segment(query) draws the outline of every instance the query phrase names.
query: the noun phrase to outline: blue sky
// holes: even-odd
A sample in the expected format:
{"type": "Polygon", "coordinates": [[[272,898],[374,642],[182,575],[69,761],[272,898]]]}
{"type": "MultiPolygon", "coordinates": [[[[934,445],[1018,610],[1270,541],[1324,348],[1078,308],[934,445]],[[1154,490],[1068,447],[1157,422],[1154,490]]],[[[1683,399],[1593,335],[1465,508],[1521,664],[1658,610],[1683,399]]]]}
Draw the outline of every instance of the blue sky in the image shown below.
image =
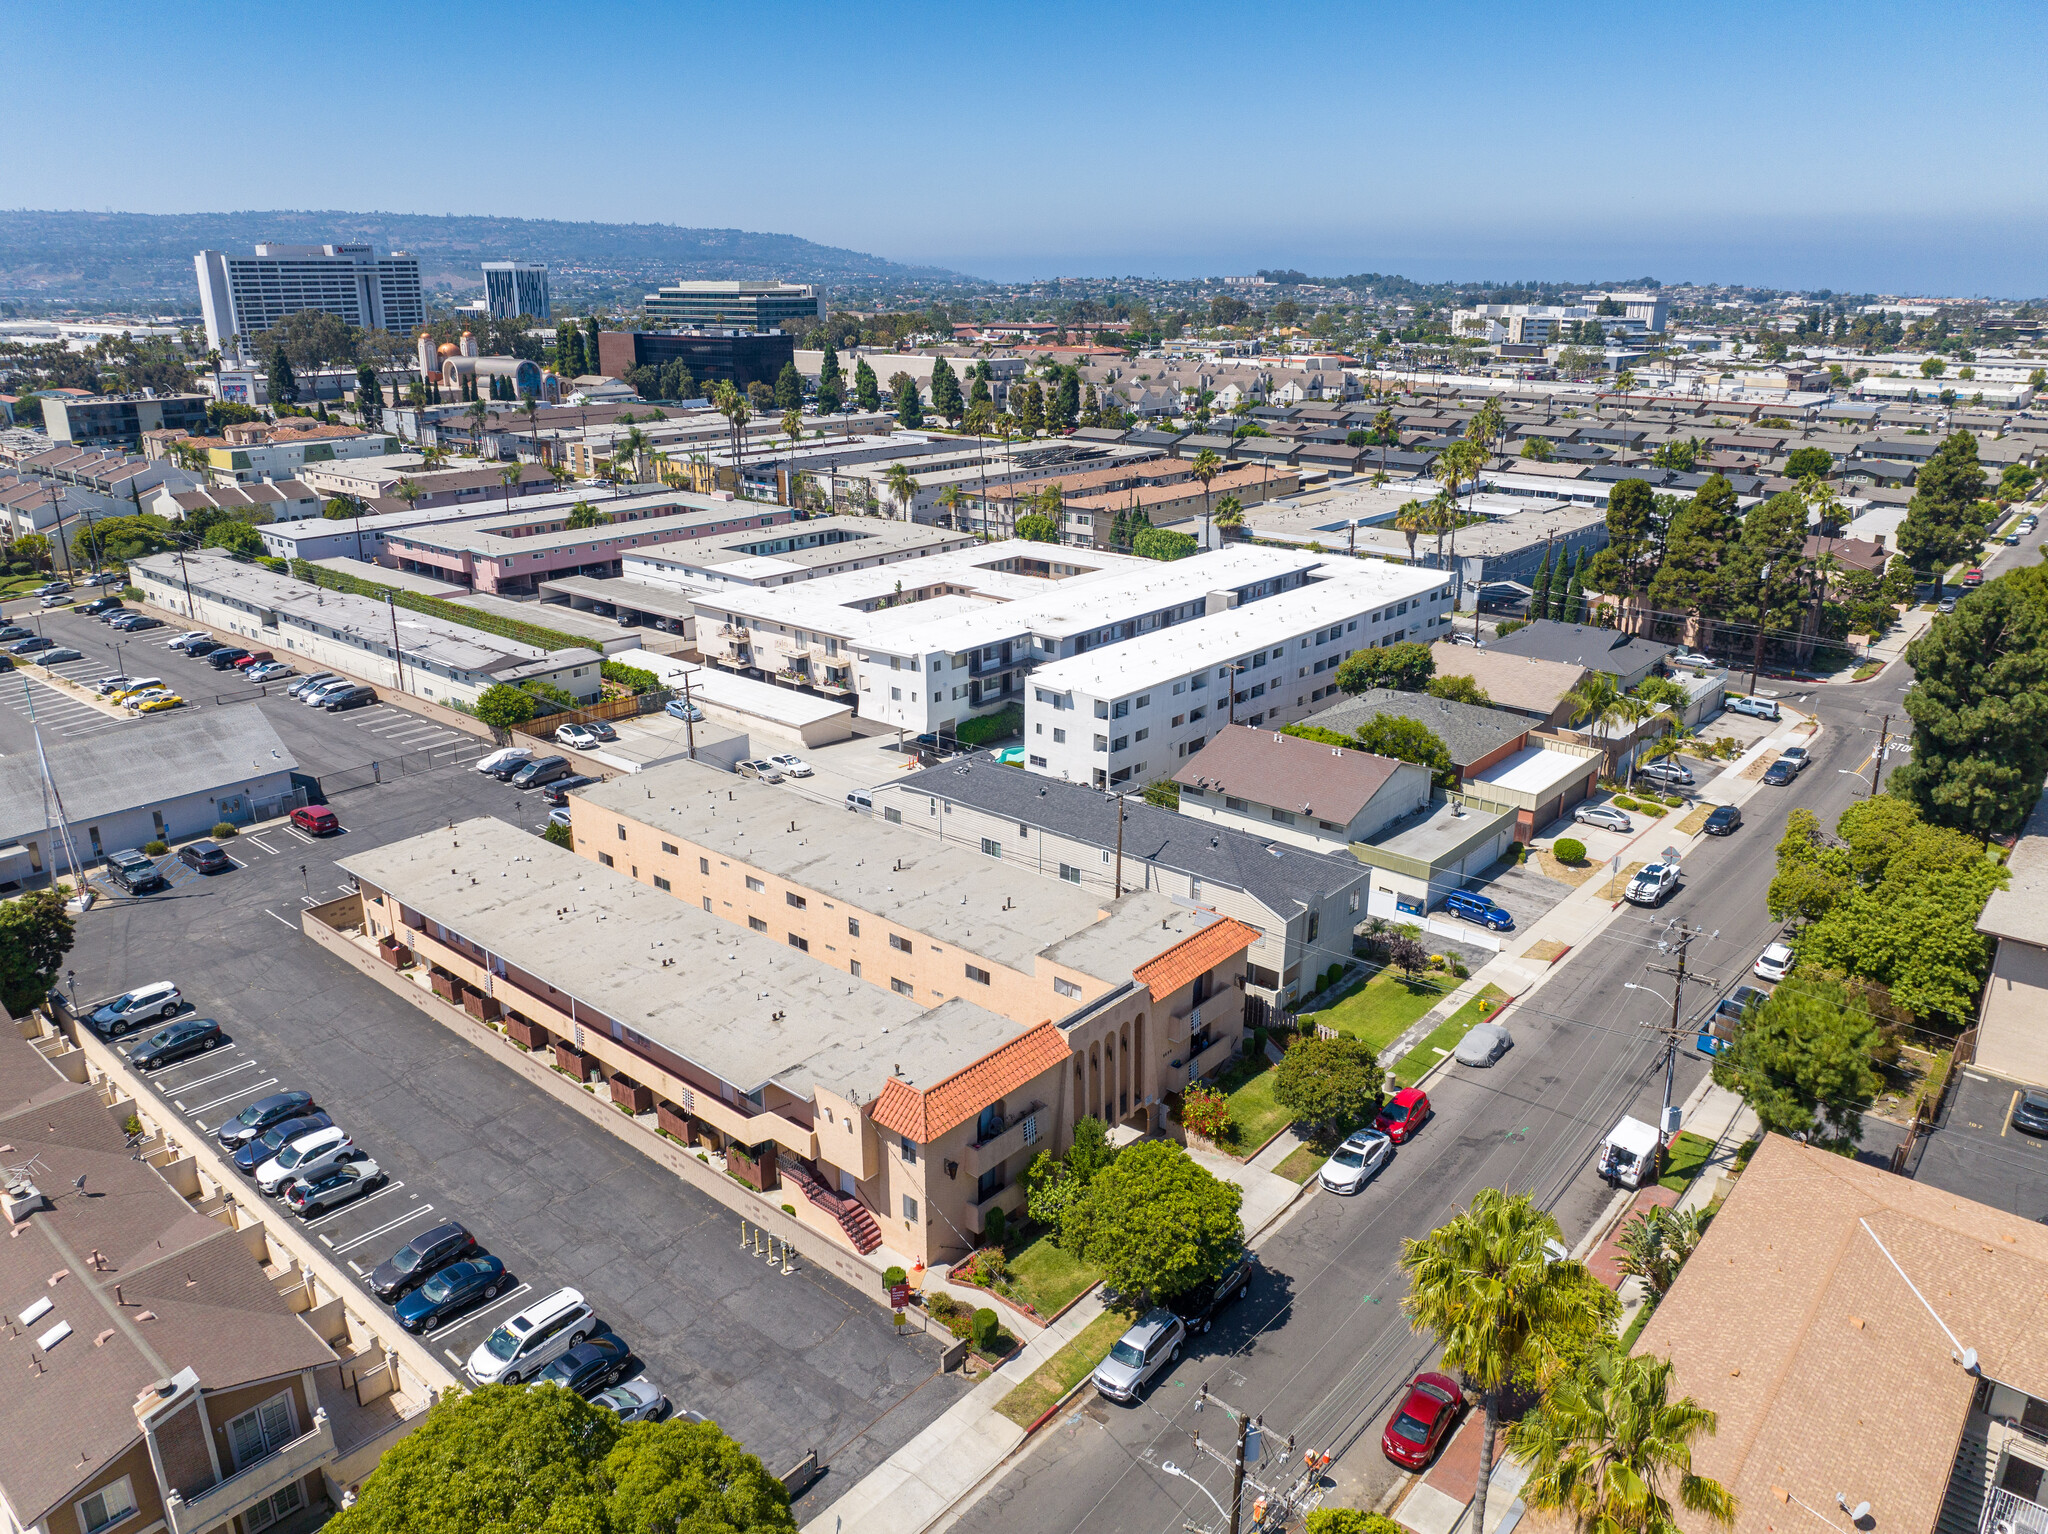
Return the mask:
{"type": "Polygon", "coordinates": [[[456,3],[216,6],[113,3],[0,7],[13,110],[4,200],[19,207],[178,211],[285,207],[480,213],[765,229],[1002,279],[1065,274],[1189,276],[1288,265],[1319,273],[1396,270],[1416,277],[1712,280],[1848,290],[2048,294],[2048,191],[2039,164],[2048,98],[2026,85],[2023,65],[2048,43],[2048,8],[1871,4],[1427,4],[890,6],[456,3]]]}

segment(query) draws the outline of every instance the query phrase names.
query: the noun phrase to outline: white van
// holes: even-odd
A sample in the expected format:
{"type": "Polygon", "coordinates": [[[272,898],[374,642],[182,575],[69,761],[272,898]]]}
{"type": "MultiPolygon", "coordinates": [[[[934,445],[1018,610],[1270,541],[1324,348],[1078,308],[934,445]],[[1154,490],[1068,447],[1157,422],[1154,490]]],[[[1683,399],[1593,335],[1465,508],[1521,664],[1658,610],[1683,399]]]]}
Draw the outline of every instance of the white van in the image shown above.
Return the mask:
{"type": "Polygon", "coordinates": [[[595,1328],[594,1314],[578,1290],[565,1287],[506,1320],[478,1346],[467,1361],[465,1372],[479,1385],[495,1383],[515,1384],[531,1377],[551,1361],[586,1338],[595,1328]]]}
{"type": "Polygon", "coordinates": [[[870,790],[858,789],[846,793],[845,802],[847,811],[856,811],[872,815],[874,811],[874,805],[870,790]]]}

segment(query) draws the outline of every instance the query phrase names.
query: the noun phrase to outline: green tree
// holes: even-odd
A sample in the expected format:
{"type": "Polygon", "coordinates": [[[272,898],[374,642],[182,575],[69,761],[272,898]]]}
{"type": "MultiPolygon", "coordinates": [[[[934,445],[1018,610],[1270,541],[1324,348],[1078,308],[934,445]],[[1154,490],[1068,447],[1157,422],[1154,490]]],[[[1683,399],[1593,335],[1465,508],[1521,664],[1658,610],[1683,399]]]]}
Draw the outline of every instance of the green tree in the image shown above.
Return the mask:
{"type": "Polygon", "coordinates": [[[1026,1211],[1032,1219],[1052,1231],[1056,1242],[1065,1211],[1074,1198],[1091,1184],[1096,1174],[1116,1158],[1116,1150],[1108,1144],[1106,1124],[1100,1119],[1089,1114],[1076,1122],[1071,1146],[1063,1157],[1042,1150],[1025,1173],[1026,1211]]]}
{"type": "Polygon", "coordinates": [[[1982,531],[1976,508],[1985,491],[1985,479],[1973,433],[1958,430],[1945,439],[1933,457],[1917,472],[1912,500],[1898,534],[1898,545],[1916,569],[1931,572],[1939,583],[1941,573],[1972,549],[1982,531]]]}
{"type": "Polygon", "coordinates": [[[1585,602],[1582,579],[1579,573],[1575,570],[1564,599],[1564,607],[1559,616],[1563,622],[1577,624],[1583,622],[1585,615],[1585,602]]]}
{"type": "Polygon", "coordinates": [[[1243,504],[1237,496],[1226,494],[1215,503],[1213,518],[1214,525],[1227,536],[1242,529],[1245,521],[1243,504]]]}
{"type": "Polygon", "coordinates": [[[1013,535],[1022,540],[1049,543],[1059,543],[1058,524],[1051,518],[1035,512],[1016,519],[1013,535]]]}
{"type": "Polygon", "coordinates": [[[88,526],[81,526],[73,538],[72,553],[80,563],[96,566],[108,562],[125,564],[151,554],[160,553],[178,545],[178,528],[166,519],[151,513],[137,515],[100,518],[88,526]]]}
{"type": "Polygon", "coordinates": [[[282,345],[273,348],[268,368],[268,394],[273,405],[295,405],[301,397],[293,367],[282,345]]]}
{"type": "Polygon", "coordinates": [[[956,420],[963,412],[964,406],[957,377],[944,355],[934,359],[930,386],[933,410],[943,418],[956,420]]]}
{"type": "MultiPolygon", "coordinates": [[[[1601,734],[1626,712],[1627,699],[1611,674],[1590,670],[1574,688],[1565,694],[1562,701],[1569,706],[1568,717],[1591,740],[1598,742],[1601,734]]],[[[1612,744],[1602,742],[1603,755],[1612,764],[1612,744]]]]}
{"type": "Polygon", "coordinates": [[[569,530],[579,530],[609,525],[610,518],[590,502],[581,499],[572,505],[565,520],[565,528],[569,530]]]}
{"type": "Polygon", "coordinates": [[[1236,1185],[1218,1180],[1175,1143],[1151,1140],[1130,1146],[1096,1174],[1062,1214],[1059,1245],[1103,1271],[1105,1285],[1141,1304],[1173,1296],[1219,1277],[1242,1250],[1244,1233],[1239,1211],[1243,1193],[1236,1185]]]}
{"type": "Polygon", "coordinates": [[[1554,457],[1554,450],[1547,439],[1535,436],[1524,438],[1520,451],[1520,457],[1536,462],[1551,462],[1554,457]]]}
{"type": "Polygon", "coordinates": [[[796,1527],[783,1483],[712,1422],[621,1423],[617,1415],[564,1389],[490,1386],[471,1394],[444,1396],[420,1427],[385,1452],[354,1505],[329,1522],[334,1534],[410,1534],[430,1528],[441,1534],[635,1534],[687,1530],[691,1534],[792,1534],[796,1527]]]}
{"type": "Polygon", "coordinates": [[[1672,1364],[1653,1355],[1629,1356],[1617,1346],[1591,1353],[1580,1367],[1556,1380],[1537,1409],[1509,1428],[1508,1449],[1531,1469],[1520,1495],[1531,1509],[1563,1515],[1577,1534],[1680,1534],[1679,1506],[1700,1522],[1724,1529],[1733,1527],[1738,1504],[1724,1485],[1693,1470],[1693,1441],[1716,1431],[1717,1415],[1687,1396],[1671,1400],[1672,1364]]]}
{"type": "Polygon", "coordinates": [[[598,318],[593,314],[585,318],[583,329],[583,352],[585,370],[591,374],[601,374],[603,366],[600,343],[600,328],[598,318]]]}
{"type": "Polygon", "coordinates": [[[1392,645],[1371,646],[1353,653],[1339,667],[1336,680],[1342,690],[1354,694],[1381,688],[1404,691],[1420,691],[1435,672],[1435,662],[1429,645],[1407,641],[1392,645]]]}
{"type": "Polygon", "coordinates": [[[1560,1238],[1556,1220],[1536,1207],[1531,1196],[1483,1188],[1467,1208],[1420,1240],[1404,1240],[1400,1262],[1411,1288],[1403,1307],[1415,1329],[1432,1335],[1440,1347],[1442,1368],[1461,1372],[1484,1406],[1485,1425],[1473,1507],[1473,1527],[1483,1530],[1501,1407],[1517,1376],[1542,1349],[1544,1333],[1567,1318],[1567,1290],[1553,1271],[1544,1243],[1560,1238]]]}
{"type": "Polygon", "coordinates": [[[1345,1132],[1368,1120],[1378,1107],[1384,1075],[1371,1044],[1345,1035],[1329,1040],[1302,1035],[1284,1054],[1275,1074],[1274,1096],[1308,1131],[1345,1132]]]}
{"type": "Polygon", "coordinates": [[[2019,833],[2048,773],[2048,568],[2036,565],[2007,572],[1968,596],[1909,645],[1906,657],[1919,683],[1906,696],[1905,707],[1914,724],[1912,755],[1890,777],[1890,792],[1912,803],[1926,820],[1984,837],[2019,833]]]}
{"type": "Polygon", "coordinates": [[[365,363],[358,367],[356,393],[358,414],[364,425],[371,425],[381,418],[381,410],[383,406],[383,389],[377,368],[372,364],[365,363]]]}
{"type": "Polygon", "coordinates": [[[854,397],[861,410],[872,412],[880,408],[881,397],[879,381],[864,357],[857,360],[854,378],[854,397]]]}
{"type": "Polygon", "coordinates": [[[819,387],[816,396],[816,409],[821,416],[839,410],[844,398],[844,380],[836,350],[828,338],[823,350],[819,387]]]}
{"type": "Polygon", "coordinates": [[[1649,1289],[1652,1304],[1661,1301],[1704,1233],[1704,1207],[1681,1214],[1654,1204],[1639,1210],[1621,1229],[1615,1238],[1619,1253],[1617,1265],[1624,1274],[1639,1277],[1649,1289]]]}
{"type": "Polygon", "coordinates": [[[573,850],[573,837],[570,827],[551,820],[545,827],[542,833],[544,840],[555,846],[568,850],[573,850]]]}
{"type": "MultiPolygon", "coordinates": [[[[1727,615],[1734,597],[1723,580],[1723,558],[1739,537],[1741,520],[1734,489],[1723,474],[1712,474],[1691,499],[1681,504],[1667,526],[1663,557],[1650,584],[1650,607],[1669,612],[1697,615],[1710,620],[1727,615]]],[[[1705,642],[1711,642],[1711,624],[1705,642]]]]}
{"type": "Polygon", "coordinates": [[[894,408],[899,424],[909,430],[921,427],[923,419],[922,395],[915,381],[906,375],[900,375],[896,381],[894,395],[894,408]]]}
{"type": "Polygon", "coordinates": [[[1869,1013],[1855,1006],[1839,984],[1793,976],[1784,981],[1748,1017],[1736,1038],[1715,1060],[1713,1075],[1717,1084],[1742,1095],[1767,1131],[1790,1135],[1800,1133],[1850,1144],[1860,1136],[1861,1114],[1883,1083],[1870,1058],[1879,1030],[1869,1013]]]}
{"type": "Polygon", "coordinates": [[[202,540],[202,547],[220,548],[232,554],[252,559],[265,552],[262,537],[254,525],[232,518],[223,518],[208,528],[202,540]]]}
{"type": "Polygon", "coordinates": [[[1490,706],[1491,700],[1471,675],[1438,675],[1430,678],[1424,689],[1432,697],[1480,706],[1490,706]]]}
{"type": "Polygon", "coordinates": [[[75,925],[66,910],[63,892],[51,887],[0,902],[0,1001],[11,1015],[25,1015],[43,1000],[60,973],[63,956],[72,949],[75,925]]]}
{"type": "Polygon", "coordinates": [[[1660,565],[1663,551],[1654,492],[1646,480],[1631,478],[1618,482],[1611,491],[1606,516],[1608,544],[1579,574],[1588,588],[1620,598],[1624,629],[1628,629],[1660,565]]]}
{"type": "Polygon", "coordinates": [[[779,373],[775,385],[775,406],[779,411],[800,410],[803,400],[802,382],[793,362],[786,362],[779,373]]]}
{"type": "MultiPolygon", "coordinates": [[[[1551,550],[1547,547],[1532,583],[1529,605],[1529,616],[1532,621],[1547,618],[1549,612],[1551,590],[1555,574],[1551,550]]],[[[1622,487],[1618,485],[1612,494],[1618,495],[1622,487]]],[[[1623,485],[1631,482],[1624,480],[1623,485]]]]}
{"type": "Polygon", "coordinates": [[[903,521],[911,521],[911,508],[921,488],[919,483],[910,473],[907,467],[900,459],[891,463],[884,477],[884,483],[890,495],[897,502],[903,521]]]}
{"type": "Polygon", "coordinates": [[[1165,561],[1181,559],[1197,552],[1200,546],[1198,540],[1192,535],[1172,530],[1145,526],[1138,529],[1131,541],[1132,553],[1139,557],[1165,561]]]}
{"type": "Polygon", "coordinates": [[[508,730],[533,719],[536,709],[535,697],[522,689],[503,684],[496,684],[487,689],[479,698],[474,708],[475,717],[493,728],[508,730]]]}
{"type": "Polygon", "coordinates": [[[1384,1515],[1357,1509],[1325,1506],[1310,1512],[1305,1523],[1305,1534],[1400,1534],[1401,1526],[1384,1515]]]}
{"type": "Polygon", "coordinates": [[[1834,464],[1833,456],[1827,449],[1816,447],[1802,447],[1794,450],[1787,455],[1784,470],[1786,477],[1796,480],[1811,478],[1824,478],[1832,472],[1834,464]]]}
{"type": "Polygon", "coordinates": [[[1069,432],[1074,428],[1080,409],[1080,387],[1077,369],[1062,368],[1055,392],[1048,402],[1048,428],[1069,432]]]}
{"type": "Polygon", "coordinates": [[[1419,720],[1392,714],[1379,714],[1366,721],[1354,738],[1356,750],[1422,765],[1430,769],[1435,787],[1448,788],[1456,783],[1457,773],[1444,742],[1419,720]]]}

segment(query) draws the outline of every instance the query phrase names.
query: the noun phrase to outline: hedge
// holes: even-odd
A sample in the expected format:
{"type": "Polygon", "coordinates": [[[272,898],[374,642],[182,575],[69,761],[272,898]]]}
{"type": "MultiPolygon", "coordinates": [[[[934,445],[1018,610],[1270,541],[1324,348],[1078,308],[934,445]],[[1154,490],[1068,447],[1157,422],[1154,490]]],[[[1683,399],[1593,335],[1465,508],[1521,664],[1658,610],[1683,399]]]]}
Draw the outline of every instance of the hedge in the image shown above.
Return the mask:
{"type": "Polygon", "coordinates": [[[655,673],[612,660],[604,660],[600,666],[601,677],[605,681],[630,688],[635,695],[660,690],[663,684],[655,673]]]}
{"type": "Polygon", "coordinates": [[[1011,703],[995,714],[970,718],[961,722],[956,731],[957,741],[964,746],[977,747],[1022,734],[1023,710],[1020,704],[1011,703]]]}
{"type": "Polygon", "coordinates": [[[325,568],[300,558],[290,562],[293,577],[327,588],[382,600],[388,596],[397,606],[441,618],[455,624],[547,650],[595,648],[584,639],[541,626],[474,609],[452,601],[422,595],[325,568]]]}

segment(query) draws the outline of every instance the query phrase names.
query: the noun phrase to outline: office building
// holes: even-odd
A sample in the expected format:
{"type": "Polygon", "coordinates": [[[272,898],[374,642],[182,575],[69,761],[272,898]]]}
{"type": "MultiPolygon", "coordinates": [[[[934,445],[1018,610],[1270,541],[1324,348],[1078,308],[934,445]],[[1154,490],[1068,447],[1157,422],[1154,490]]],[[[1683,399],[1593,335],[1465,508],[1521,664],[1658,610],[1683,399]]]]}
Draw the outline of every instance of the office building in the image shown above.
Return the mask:
{"type": "Polygon", "coordinates": [[[486,311],[492,318],[511,319],[523,316],[538,320],[551,319],[551,305],[547,265],[543,263],[512,261],[482,262],[486,285],[486,311]]]}
{"type": "Polygon", "coordinates": [[[77,444],[138,444],[144,432],[168,429],[186,431],[203,431],[207,417],[207,400],[202,394],[157,395],[144,393],[95,396],[44,395],[41,400],[46,430],[53,441],[77,444]]]}
{"type": "Polygon", "coordinates": [[[780,329],[799,334],[826,319],[823,296],[812,286],[779,282],[699,281],[667,285],[645,298],[644,306],[650,317],[686,329],[741,329],[759,332],[780,329]]]}
{"type": "Polygon", "coordinates": [[[619,380],[638,367],[660,367],[679,362],[688,368],[701,393],[713,382],[728,382],[742,390],[755,381],[774,385],[783,367],[794,362],[794,338],[777,332],[755,333],[735,329],[711,330],[680,332],[600,332],[598,366],[601,375],[619,380]]]}
{"type": "Polygon", "coordinates": [[[194,256],[208,345],[230,353],[293,313],[310,309],[331,313],[356,326],[399,334],[416,330],[426,321],[418,259],[399,251],[380,258],[368,244],[287,245],[258,244],[252,257],[205,250],[194,256]]]}

